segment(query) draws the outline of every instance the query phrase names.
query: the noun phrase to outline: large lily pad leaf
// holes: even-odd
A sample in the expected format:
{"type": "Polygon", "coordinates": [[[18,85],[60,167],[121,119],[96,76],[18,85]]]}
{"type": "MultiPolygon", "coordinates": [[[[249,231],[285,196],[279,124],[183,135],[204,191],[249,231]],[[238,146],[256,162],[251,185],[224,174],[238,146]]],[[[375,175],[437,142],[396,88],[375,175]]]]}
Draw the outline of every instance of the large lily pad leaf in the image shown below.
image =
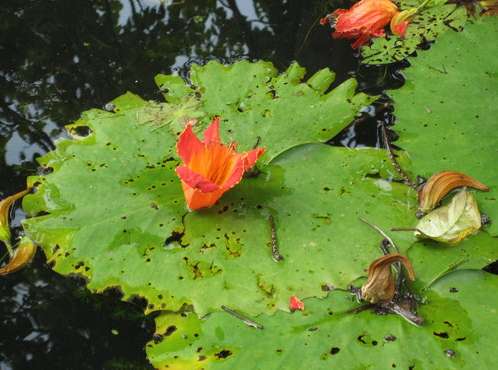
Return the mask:
{"type": "Polygon", "coordinates": [[[422,327],[416,327],[394,315],[378,316],[370,310],[355,314],[346,311],[355,306],[350,296],[342,292],[333,292],[326,300],[310,299],[305,301],[306,311],[292,314],[279,312],[273,316],[262,315],[254,319],[265,328],[257,331],[224,312],[215,313],[203,319],[189,313],[177,314],[165,314],[156,318],[157,330],[156,342],[149,344],[147,350],[149,358],[157,369],[241,369],[254,369],[269,370],[302,368],[303,364],[310,369],[388,369],[392,368],[409,369],[459,369],[494,368],[497,337],[498,318],[496,314],[498,277],[479,271],[462,271],[452,274],[437,283],[427,295],[419,311],[426,321],[422,327]]]}
{"type": "MultiPolygon", "coordinates": [[[[265,62],[252,63],[243,61],[230,65],[224,65],[213,61],[203,66],[193,65],[190,74],[190,87],[178,76],[157,75],[156,82],[170,103],[189,102],[195,99],[199,108],[209,118],[202,121],[198,128],[204,128],[214,114],[222,116],[222,132],[227,139],[237,141],[242,150],[249,150],[257,143],[268,150],[262,160],[267,163],[279,154],[290,148],[303,143],[324,142],[333,137],[350,124],[361,108],[372,102],[376,98],[360,93],[356,93],[357,82],[353,79],[349,79],[330,91],[330,87],[336,75],[328,69],[321,70],[303,82],[306,70],[296,64],[292,64],[287,71],[279,75],[271,63],[265,62]]],[[[172,125],[174,133],[179,133],[178,126],[172,125]]]]}
{"type": "MultiPolygon", "coordinates": [[[[419,46],[425,42],[435,40],[439,35],[449,31],[461,30],[468,18],[467,12],[464,7],[451,4],[445,4],[445,1],[433,1],[413,17],[407,30],[405,37],[401,38],[393,35],[373,39],[371,45],[361,48],[362,59],[362,63],[367,64],[386,64],[396,62],[405,59],[416,51],[419,46]]],[[[423,2],[418,0],[401,0],[398,4],[401,11],[419,6],[423,2]]]]}
{"type": "Polygon", "coordinates": [[[411,68],[406,70],[407,83],[404,87],[390,93],[395,102],[396,130],[401,135],[397,145],[408,152],[412,163],[413,173],[427,177],[442,170],[452,170],[462,172],[478,179],[491,188],[489,193],[475,192],[482,211],[489,215],[493,222],[487,231],[493,236],[498,236],[498,176],[495,170],[498,156],[498,142],[496,133],[498,129],[496,95],[498,88],[498,45],[495,40],[498,33],[498,20],[493,17],[487,17],[467,26],[461,33],[445,33],[433,46],[430,52],[419,55],[411,68]]]}
{"type": "MultiPolygon", "coordinates": [[[[59,143],[58,149],[41,162],[54,168],[53,174],[29,179],[31,183],[39,182],[37,193],[25,198],[24,207],[32,214],[42,211],[50,214],[27,219],[24,225],[27,231],[44,249],[56,271],[64,274],[79,273],[88,277],[90,287],[98,292],[115,285],[122,289],[126,297],[139,294],[149,301],[149,310],[165,309],[176,310],[186,303],[192,304],[200,315],[218,309],[223,304],[233,304],[253,314],[287,308],[289,296],[296,293],[304,297],[326,295],[325,285],[344,286],[364,274],[363,270],[378,253],[379,236],[358,220],[359,215],[377,221],[383,227],[414,218],[415,196],[407,187],[381,179],[392,176],[388,160],[383,150],[352,150],[321,145],[304,146],[282,156],[255,178],[247,179],[224,197],[217,207],[193,213],[186,212],[180,185],[173,171],[176,162],[167,148],[161,153],[161,143],[171,139],[167,131],[144,129],[133,120],[137,107],[118,113],[90,112],[82,119],[94,132],[87,138],[59,143]],[[272,260],[270,244],[271,232],[268,219],[270,215],[274,218],[283,261],[276,263],[272,260]],[[147,137],[146,143],[129,134],[138,129],[147,137]],[[355,228],[360,231],[352,235],[350,231],[355,228]]],[[[408,246],[415,239],[406,233],[399,239],[408,246]]]]}

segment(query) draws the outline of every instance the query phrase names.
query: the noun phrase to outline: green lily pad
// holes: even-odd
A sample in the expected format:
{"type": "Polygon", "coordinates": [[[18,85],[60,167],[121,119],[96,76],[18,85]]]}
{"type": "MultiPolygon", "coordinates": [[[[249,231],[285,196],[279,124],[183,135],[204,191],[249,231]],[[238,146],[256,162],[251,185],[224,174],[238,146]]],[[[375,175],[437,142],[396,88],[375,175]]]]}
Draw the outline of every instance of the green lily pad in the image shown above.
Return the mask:
{"type": "MultiPolygon", "coordinates": [[[[376,98],[356,92],[357,83],[355,79],[349,79],[330,91],[330,87],[336,75],[328,69],[322,69],[303,82],[306,70],[294,62],[284,73],[278,74],[272,64],[267,62],[252,63],[243,61],[230,65],[225,65],[212,61],[203,66],[193,65],[190,74],[190,87],[178,76],[157,75],[156,82],[163,92],[167,101],[171,103],[187,102],[197,95],[199,109],[208,117],[199,124],[199,130],[204,129],[213,115],[222,116],[222,136],[228,140],[238,142],[241,150],[250,150],[256,143],[267,150],[260,163],[268,163],[279,154],[299,144],[317,142],[326,142],[340,132],[351,123],[361,108],[373,102],[376,98]]],[[[182,130],[177,125],[172,125],[173,132],[177,134],[182,130]]]]}
{"type": "Polygon", "coordinates": [[[424,289],[429,287],[433,283],[448,273],[458,269],[480,269],[488,265],[498,259],[498,243],[496,239],[490,236],[487,232],[481,231],[477,235],[471,236],[453,247],[445,244],[427,240],[414,243],[406,252],[409,259],[414,262],[417,278],[416,285],[424,289]]]}
{"type": "Polygon", "coordinates": [[[157,369],[190,369],[194,370],[227,369],[259,369],[263,370],[296,369],[305,366],[315,370],[335,368],[342,369],[388,369],[392,368],[409,369],[469,369],[494,367],[498,319],[496,314],[498,282],[498,277],[479,271],[461,271],[450,275],[436,284],[425,298],[425,304],[420,306],[419,314],[426,319],[423,327],[416,327],[394,315],[380,316],[369,310],[356,314],[346,312],[357,305],[346,292],[333,292],[326,300],[313,299],[305,300],[305,311],[292,313],[279,312],[272,316],[263,315],[253,318],[265,328],[260,330],[247,326],[243,322],[224,312],[219,312],[202,319],[191,313],[175,314],[164,314],[156,318],[156,341],[148,344],[147,349],[148,357],[157,369]]]}
{"type": "MultiPolygon", "coordinates": [[[[421,10],[412,19],[405,35],[403,38],[393,35],[378,38],[374,38],[371,44],[361,49],[362,63],[375,65],[392,63],[405,59],[416,51],[419,46],[425,42],[435,40],[439,35],[449,31],[461,30],[468,19],[467,13],[465,7],[449,4],[445,4],[447,1],[433,1],[432,3],[421,10]]],[[[419,6],[423,2],[418,0],[402,0],[397,4],[401,10],[405,10],[419,6]]]]}
{"type": "MultiPolygon", "coordinates": [[[[110,113],[97,113],[91,122],[86,122],[95,132],[86,139],[61,142],[57,150],[42,162],[55,168],[53,173],[43,177],[30,178],[31,183],[40,182],[36,194],[25,197],[24,206],[31,214],[42,211],[50,213],[25,220],[24,228],[44,249],[55,270],[63,274],[80,273],[89,278],[89,287],[97,291],[118,285],[127,297],[139,295],[148,299],[148,311],[160,309],[178,310],[183,304],[192,304],[200,315],[219,309],[221,305],[230,303],[253,314],[287,308],[289,296],[298,294],[304,297],[326,295],[327,286],[344,286],[363,274],[370,261],[379,255],[379,235],[358,220],[364,217],[384,228],[408,219],[414,220],[415,196],[407,187],[382,179],[392,176],[390,165],[384,151],[375,149],[355,150],[318,145],[300,147],[278,158],[257,177],[244,180],[240,185],[225,195],[216,207],[198,212],[186,212],[179,181],[173,171],[177,161],[156,149],[169,137],[159,130],[148,132],[147,145],[129,134],[136,123],[125,118],[134,116],[133,109],[117,117],[110,113]],[[274,218],[280,251],[285,259],[277,264],[272,260],[269,215],[274,218]],[[119,148],[126,148],[126,154],[118,154],[119,148]],[[351,229],[359,230],[353,236],[351,229]],[[105,132],[113,133],[112,139],[105,132]]],[[[403,234],[399,240],[406,245],[412,244],[414,236],[403,234]]]]}
{"type": "MultiPolygon", "coordinates": [[[[58,142],[55,150],[40,159],[41,165],[54,169],[49,175],[32,177],[27,181],[38,190],[24,199],[24,208],[31,217],[24,222],[24,229],[44,250],[55,270],[63,274],[79,274],[86,277],[90,288],[98,292],[114,287],[121,289],[125,299],[138,294],[148,301],[147,311],[177,310],[185,304],[192,304],[199,314],[210,313],[229,301],[252,313],[271,312],[287,308],[289,295],[325,296],[324,285],[346,285],[363,274],[363,269],[378,253],[378,236],[359,221],[358,216],[382,219],[383,226],[413,217],[415,196],[403,186],[385,181],[393,175],[384,151],[339,149],[322,145],[287,149],[298,144],[325,140],[324,126],[330,133],[344,127],[354,116],[357,103],[371,100],[354,94],[354,83],[349,81],[323,96],[332,79],[332,74],[325,69],[304,83],[300,82],[305,70],[293,64],[286,73],[277,76],[269,63],[241,62],[229,67],[214,63],[192,69],[193,87],[181,86],[176,77],[157,77],[164,91],[167,82],[169,103],[146,102],[130,92],[115,100],[111,112],[92,110],[85,112],[81,119],[68,127],[71,139],[58,142]],[[186,210],[180,183],[174,170],[179,163],[175,148],[178,130],[185,120],[198,117],[201,127],[215,114],[223,115],[224,138],[239,140],[242,147],[251,147],[259,135],[273,161],[256,177],[247,179],[223,197],[217,207],[192,213],[186,210]],[[285,260],[277,264],[272,260],[269,216],[274,218],[278,242],[285,260]],[[242,113],[232,104],[244,100],[247,108],[242,113]],[[359,226],[363,231],[351,239],[350,230],[359,226]],[[255,113],[268,110],[272,113],[265,118],[255,113]],[[267,96],[270,84],[278,96],[267,96]]],[[[406,235],[401,238],[410,244],[414,237],[406,235]]]]}
{"type": "Polygon", "coordinates": [[[498,236],[498,176],[495,170],[498,153],[498,142],[496,133],[498,129],[496,95],[498,83],[498,45],[495,40],[498,33],[498,20],[494,17],[484,17],[480,20],[468,25],[461,33],[450,32],[441,36],[433,46],[430,52],[423,53],[413,60],[413,66],[405,71],[407,82],[403,88],[389,92],[395,103],[396,130],[401,137],[396,144],[407,151],[412,163],[411,168],[414,174],[428,177],[437,172],[447,170],[462,172],[477,179],[491,188],[490,192],[475,192],[481,211],[491,217],[492,224],[487,229],[492,236],[498,236]]]}

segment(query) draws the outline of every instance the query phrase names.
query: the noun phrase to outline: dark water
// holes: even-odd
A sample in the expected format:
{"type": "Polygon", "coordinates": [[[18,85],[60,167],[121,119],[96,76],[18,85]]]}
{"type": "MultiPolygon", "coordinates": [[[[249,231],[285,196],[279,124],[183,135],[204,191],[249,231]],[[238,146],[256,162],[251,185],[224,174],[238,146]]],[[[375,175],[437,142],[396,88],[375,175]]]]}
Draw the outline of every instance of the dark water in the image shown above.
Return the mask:
{"type": "MultiPolygon", "coordinates": [[[[361,68],[348,42],[330,40],[329,31],[317,25],[319,17],[336,7],[350,5],[346,1],[250,0],[2,0],[0,13],[0,198],[25,188],[25,177],[38,171],[35,158],[52,149],[54,140],[63,135],[63,126],[78,118],[81,111],[94,107],[102,107],[110,100],[128,90],[150,99],[161,99],[153,82],[154,74],[178,72],[186,77],[189,65],[215,59],[227,62],[243,59],[270,59],[282,71],[295,59],[311,73],[328,66],[338,73],[336,84],[353,75],[360,81],[360,90],[375,94],[403,85],[403,78],[397,70],[402,66],[361,68]]],[[[0,280],[0,370],[49,369],[149,369],[143,348],[153,329],[152,319],[143,317],[141,308],[131,303],[120,303],[117,297],[91,295],[80,282],[58,276],[47,267],[39,252],[31,266],[21,272],[0,280]]],[[[331,141],[333,145],[360,146],[379,146],[378,123],[392,120],[387,98],[382,100],[359,118],[356,124],[331,141]]],[[[18,226],[24,214],[17,208],[13,223],[18,226]]]]}

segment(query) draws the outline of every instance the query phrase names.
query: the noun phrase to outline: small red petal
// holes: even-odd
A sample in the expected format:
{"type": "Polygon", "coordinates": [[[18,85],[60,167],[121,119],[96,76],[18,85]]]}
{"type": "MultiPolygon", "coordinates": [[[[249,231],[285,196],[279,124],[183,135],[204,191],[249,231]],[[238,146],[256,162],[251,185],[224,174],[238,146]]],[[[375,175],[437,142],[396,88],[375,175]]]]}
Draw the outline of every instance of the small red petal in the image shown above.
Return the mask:
{"type": "Polygon", "coordinates": [[[290,299],[289,305],[289,309],[293,312],[297,310],[299,310],[303,311],[304,309],[304,302],[303,302],[296,296],[291,296],[290,299]]]}

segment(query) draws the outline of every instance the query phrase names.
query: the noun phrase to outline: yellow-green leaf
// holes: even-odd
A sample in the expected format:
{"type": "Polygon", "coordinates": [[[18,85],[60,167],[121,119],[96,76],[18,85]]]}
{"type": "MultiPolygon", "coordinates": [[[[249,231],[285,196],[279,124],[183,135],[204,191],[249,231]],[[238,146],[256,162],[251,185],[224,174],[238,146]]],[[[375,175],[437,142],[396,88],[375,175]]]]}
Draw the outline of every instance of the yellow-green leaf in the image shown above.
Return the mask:
{"type": "Polygon", "coordinates": [[[428,238],[445,243],[454,244],[459,242],[469,235],[472,234],[481,228],[481,218],[479,209],[476,201],[471,192],[464,190],[457,193],[452,199],[450,203],[436,209],[421,219],[415,232],[416,236],[422,238],[428,238]]]}

